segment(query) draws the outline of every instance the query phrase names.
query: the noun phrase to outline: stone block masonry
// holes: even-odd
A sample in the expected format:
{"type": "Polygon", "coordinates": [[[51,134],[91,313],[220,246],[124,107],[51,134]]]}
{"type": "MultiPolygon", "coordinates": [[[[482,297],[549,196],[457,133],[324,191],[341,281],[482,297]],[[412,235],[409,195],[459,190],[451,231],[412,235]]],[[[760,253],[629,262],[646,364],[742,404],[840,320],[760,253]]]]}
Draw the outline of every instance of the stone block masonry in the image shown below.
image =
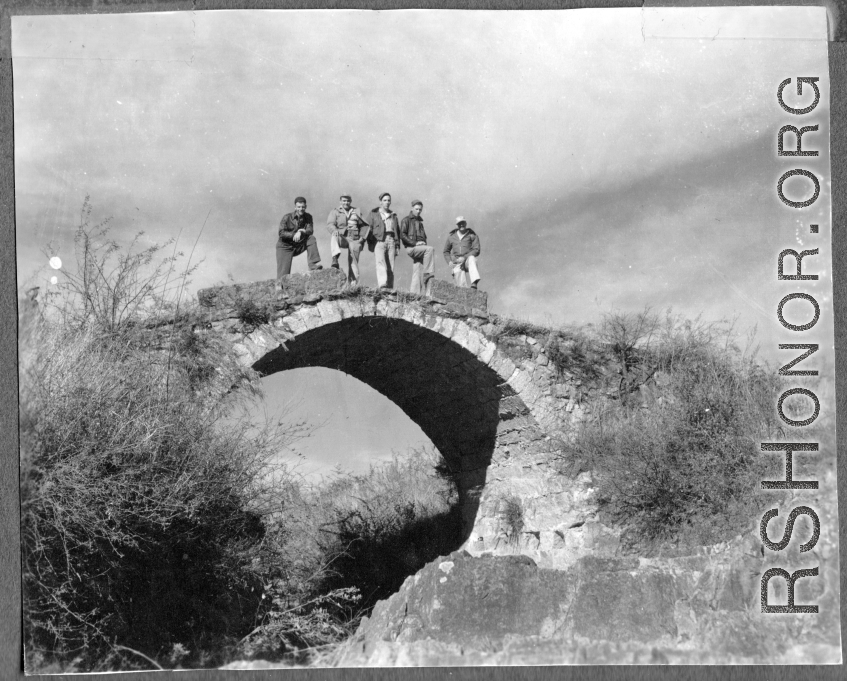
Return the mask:
{"type": "Polygon", "coordinates": [[[471,553],[526,553],[543,565],[567,565],[592,551],[579,536],[568,538],[571,525],[594,519],[597,510],[584,476],[570,480],[552,467],[580,414],[566,408],[573,390],[562,391],[555,373],[542,366],[543,349],[534,337],[498,337],[502,324],[487,311],[487,293],[436,281],[430,298],[397,291],[346,288],[345,274],[335,269],[283,276],[280,291],[273,280],[204,289],[197,294],[203,311],[196,333],[215,333],[230,344],[237,362],[265,375],[294,368],[321,366],[346,372],[388,397],[422,428],[455,473],[465,525],[466,547],[471,553]],[[525,498],[527,516],[521,528],[522,537],[511,537],[498,509],[519,490],[525,498]],[[536,509],[548,500],[556,512],[539,513],[536,509]]]}

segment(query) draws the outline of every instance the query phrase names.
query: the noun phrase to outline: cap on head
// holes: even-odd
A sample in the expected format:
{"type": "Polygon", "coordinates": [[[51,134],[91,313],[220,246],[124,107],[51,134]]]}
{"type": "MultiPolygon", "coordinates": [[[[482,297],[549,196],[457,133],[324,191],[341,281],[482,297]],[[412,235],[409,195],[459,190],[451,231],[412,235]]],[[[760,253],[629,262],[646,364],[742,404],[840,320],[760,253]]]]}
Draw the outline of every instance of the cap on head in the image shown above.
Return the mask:
{"type": "Polygon", "coordinates": [[[414,207],[418,205],[423,206],[422,202],[419,200],[414,200],[413,202],[412,200],[411,206],[414,207]]]}
{"type": "Polygon", "coordinates": [[[464,217],[462,216],[458,216],[455,221],[457,225],[462,223],[466,223],[466,221],[464,217]]]}
{"type": "Polygon", "coordinates": [[[338,198],[341,200],[345,200],[344,199],[352,201],[352,197],[349,195],[342,195],[338,198]]]}
{"type": "Polygon", "coordinates": [[[388,196],[390,199],[391,195],[387,192],[385,192],[381,194],[380,193],[379,200],[382,201],[384,197],[388,196]]]}
{"type": "Polygon", "coordinates": [[[300,203],[306,204],[307,202],[305,198],[301,196],[299,196],[295,198],[294,202],[295,204],[300,203]]]}

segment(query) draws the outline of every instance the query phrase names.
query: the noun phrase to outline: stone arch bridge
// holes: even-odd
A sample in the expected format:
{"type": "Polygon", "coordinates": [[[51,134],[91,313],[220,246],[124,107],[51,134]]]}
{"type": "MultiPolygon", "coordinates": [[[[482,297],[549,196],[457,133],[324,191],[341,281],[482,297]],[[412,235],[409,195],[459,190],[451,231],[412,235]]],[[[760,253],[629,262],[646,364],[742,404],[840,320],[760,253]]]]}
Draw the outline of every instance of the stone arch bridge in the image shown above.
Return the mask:
{"type": "Polygon", "coordinates": [[[414,420],[442,454],[458,485],[466,549],[473,554],[518,552],[533,556],[540,564],[564,566],[593,550],[599,541],[615,540],[597,521],[589,474],[566,477],[552,467],[582,409],[574,399],[573,386],[565,389],[539,341],[526,335],[511,339],[508,347],[498,335],[497,319],[487,311],[487,294],[435,281],[431,299],[394,291],[344,290],[344,275],[335,269],[285,277],[282,291],[275,290],[275,280],[205,289],[198,294],[207,325],[229,341],[238,361],[264,375],[295,368],[324,367],[346,372],[385,395],[414,420]]]}

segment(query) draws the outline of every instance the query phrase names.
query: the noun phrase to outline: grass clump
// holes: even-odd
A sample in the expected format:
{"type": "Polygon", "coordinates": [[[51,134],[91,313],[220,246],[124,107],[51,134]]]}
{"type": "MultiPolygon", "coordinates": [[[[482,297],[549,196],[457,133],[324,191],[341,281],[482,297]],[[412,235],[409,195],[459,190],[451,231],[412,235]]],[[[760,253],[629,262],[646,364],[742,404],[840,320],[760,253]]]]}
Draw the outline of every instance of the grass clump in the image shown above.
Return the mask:
{"type": "Polygon", "coordinates": [[[663,318],[647,311],[638,315],[608,315],[598,332],[619,363],[621,379],[618,393],[581,426],[569,448],[569,458],[577,457],[595,471],[600,501],[606,511],[625,528],[624,542],[639,547],[678,543],[701,545],[716,542],[746,530],[764,498],[755,494],[767,463],[758,452],[759,442],[781,431],[773,408],[777,392],[776,374],[757,362],[753,353],[741,349],[730,325],[684,320],[669,314],[663,318]],[[655,376],[656,396],[652,404],[644,404],[639,387],[655,376]]]}
{"type": "Polygon", "coordinates": [[[304,511],[298,530],[303,554],[324,555],[331,568],[322,580],[322,588],[328,591],[353,587],[358,589],[362,597],[356,617],[367,614],[377,601],[386,598],[399,589],[405,579],[439,556],[449,554],[462,543],[457,487],[435,449],[418,448],[373,468],[366,475],[338,476],[313,489],[304,502],[304,511]]]}
{"type": "Polygon", "coordinates": [[[527,320],[507,317],[499,317],[493,331],[490,335],[492,339],[496,342],[504,339],[522,336],[532,336],[538,338],[547,338],[551,331],[551,329],[534,323],[527,320]]]}
{"type": "Polygon", "coordinates": [[[524,510],[522,502],[520,498],[514,495],[510,495],[500,500],[500,513],[508,539],[509,543],[516,546],[520,544],[520,536],[524,526],[524,510]]]}
{"type": "Polygon", "coordinates": [[[258,326],[269,322],[273,309],[268,306],[264,306],[260,305],[250,298],[239,298],[235,303],[235,310],[237,318],[242,322],[251,326],[258,326]]]}

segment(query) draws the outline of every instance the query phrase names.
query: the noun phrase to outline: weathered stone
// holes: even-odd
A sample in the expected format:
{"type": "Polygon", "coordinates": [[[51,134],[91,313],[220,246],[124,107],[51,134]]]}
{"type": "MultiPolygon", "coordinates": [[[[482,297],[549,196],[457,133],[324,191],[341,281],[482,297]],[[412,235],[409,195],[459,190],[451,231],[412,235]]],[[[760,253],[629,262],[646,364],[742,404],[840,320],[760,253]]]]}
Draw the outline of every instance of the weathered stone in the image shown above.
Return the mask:
{"type": "Polygon", "coordinates": [[[438,333],[450,339],[452,335],[457,322],[456,320],[449,318],[442,318],[439,324],[433,329],[438,333]]]}
{"type": "Polygon", "coordinates": [[[507,381],[514,391],[519,394],[531,383],[531,377],[527,372],[517,368],[507,381]]]}
{"type": "Polygon", "coordinates": [[[353,298],[341,298],[333,303],[335,307],[338,311],[342,319],[348,319],[362,316],[362,308],[358,297],[353,298]]]}
{"type": "Polygon", "coordinates": [[[508,380],[515,372],[516,368],[513,362],[505,355],[498,351],[495,352],[489,365],[497,374],[505,380],[508,380]]]}
{"type": "Polygon", "coordinates": [[[320,312],[318,311],[317,307],[309,306],[304,306],[300,311],[300,317],[307,329],[317,328],[323,325],[320,312]]]}
{"type": "Polygon", "coordinates": [[[536,403],[542,397],[542,391],[530,380],[528,380],[519,394],[522,400],[530,407],[536,403]]]}
{"type": "Polygon", "coordinates": [[[485,342],[483,336],[478,332],[472,329],[470,329],[466,341],[463,345],[471,354],[478,356],[482,348],[482,344],[485,342]]]}
{"type": "Polygon", "coordinates": [[[462,288],[441,280],[436,279],[432,281],[431,297],[436,300],[447,303],[454,303],[470,311],[473,307],[482,310],[487,310],[487,293],[479,290],[467,288],[462,288]]]}
{"type": "MultiPolygon", "coordinates": [[[[280,296],[275,290],[276,279],[252,283],[221,286],[200,290],[198,294],[198,300],[203,307],[233,307],[239,300],[247,299],[259,305],[274,301],[280,296]]],[[[280,281],[282,289],[281,294],[290,297],[312,295],[340,290],[346,280],[346,276],[337,270],[330,269],[298,274],[285,275],[280,281]]]]}
{"type": "MultiPolygon", "coordinates": [[[[371,617],[362,622],[358,634],[366,645],[379,640],[408,642],[431,640],[454,644],[474,650],[503,648],[512,636],[558,639],[563,642],[575,635],[589,640],[653,642],[677,640],[677,589],[672,575],[657,569],[638,570],[638,562],[590,558],[579,561],[571,570],[538,569],[535,562],[523,556],[472,556],[462,550],[432,562],[416,575],[407,579],[397,594],[375,606],[371,617]]],[[[541,540],[536,532],[524,532],[521,541],[533,549],[541,540]]],[[[478,547],[485,543],[476,538],[478,547]]]]}
{"type": "Polygon", "coordinates": [[[554,386],[554,394],[558,397],[567,398],[571,396],[571,386],[564,384],[558,384],[554,386]]]}
{"type": "Polygon", "coordinates": [[[284,319],[283,328],[288,328],[293,335],[298,335],[308,330],[308,327],[305,323],[302,317],[302,313],[299,311],[289,316],[284,319]]]}
{"type": "Polygon", "coordinates": [[[383,299],[376,304],[376,314],[387,317],[393,317],[402,316],[403,305],[394,301],[383,299]]]}
{"type": "Polygon", "coordinates": [[[342,315],[338,305],[334,300],[333,302],[322,300],[316,306],[324,324],[337,322],[342,320],[342,315]]]}
{"type": "Polygon", "coordinates": [[[478,360],[488,365],[492,359],[497,348],[496,344],[490,341],[483,339],[481,345],[481,347],[477,355],[478,360]]]}
{"type": "MultiPolygon", "coordinates": [[[[263,354],[278,347],[279,343],[271,333],[267,333],[259,328],[246,336],[256,347],[263,354]]],[[[271,329],[273,327],[266,327],[271,329]]]]}

